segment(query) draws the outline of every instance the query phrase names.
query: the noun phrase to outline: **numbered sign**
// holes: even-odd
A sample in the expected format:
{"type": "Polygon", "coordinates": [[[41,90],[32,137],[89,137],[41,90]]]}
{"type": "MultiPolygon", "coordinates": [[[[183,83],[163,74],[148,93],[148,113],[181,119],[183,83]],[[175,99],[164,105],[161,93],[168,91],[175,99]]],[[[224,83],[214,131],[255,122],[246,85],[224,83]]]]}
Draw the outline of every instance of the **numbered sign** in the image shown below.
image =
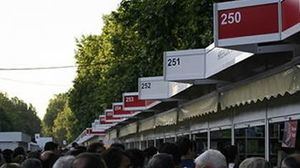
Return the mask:
{"type": "Polygon", "coordinates": [[[112,105],[114,118],[115,117],[128,118],[134,116],[136,113],[136,111],[127,111],[123,109],[123,102],[119,102],[117,103],[113,103],[112,105]]]}
{"type": "Polygon", "coordinates": [[[300,30],[300,1],[298,0],[284,0],[281,2],[282,10],[282,39],[285,39],[290,36],[299,32],[300,30]]]}
{"type": "Polygon", "coordinates": [[[174,82],[165,81],[163,76],[158,76],[156,77],[151,77],[139,78],[138,86],[139,88],[139,98],[143,100],[151,99],[158,100],[165,99],[169,98],[187,88],[190,86],[191,86],[191,84],[187,84],[174,82]]]}
{"type": "Polygon", "coordinates": [[[136,111],[145,110],[150,108],[155,105],[159,103],[158,101],[148,100],[143,100],[139,99],[138,92],[133,92],[129,93],[123,93],[123,109],[127,111],[136,111]]]}
{"type": "Polygon", "coordinates": [[[204,74],[205,66],[205,49],[194,49],[192,50],[170,51],[164,53],[164,74],[165,80],[170,81],[180,81],[187,80],[200,79],[204,79],[205,77],[205,72],[204,74]]]}
{"type": "Polygon", "coordinates": [[[86,128],[85,133],[87,135],[105,135],[105,130],[94,130],[91,128],[86,128]]]}
{"type": "Polygon", "coordinates": [[[112,124],[106,124],[104,125],[93,125],[92,127],[92,131],[104,131],[112,126],[112,124]]]}
{"type": "Polygon", "coordinates": [[[159,77],[155,77],[139,78],[138,82],[139,98],[143,100],[152,99],[164,99],[169,98],[168,89],[168,85],[169,85],[167,81],[164,81],[163,75],[159,77]]]}
{"type": "Polygon", "coordinates": [[[277,41],[281,39],[280,34],[281,34],[280,27],[281,26],[280,21],[281,19],[279,13],[279,0],[246,0],[242,1],[234,1],[214,4],[214,34],[215,42],[216,46],[229,46],[249,44],[259,43],[266,42],[277,41]]]}
{"type": "Polygon", "coordinates": [[[114,116],[114,112],[113,109],[106,109],[105,112],[106,122],[115,122],[113,123],[124,121],[124,119],[120,117],[114,116]]]}
{"type": "Polygon", "coordinates": [[[207,46],[206,61],[206,71],[205,77],[208,78],[242,61],[254,55],[253,53],[243,52],[235,50],[228,49],[215,47],[214,43],[213,45],[212,43],[208,48],[207,46]]]}
{"type": "Polygon", "coordinates": [[[101,115],[99,116],[100,124],[112,124],[115,122],[110,121],[106,121],[106,116],[105,115],[101,115]]]}
{"type": "Polygon", "coordinates": [[[107,109],[106,111],[105,109],[106,119],[113,118],[113,114],[114,114],[112,109],[107,109]]]}
{"type": "Polygon", "coordinates": [[[99,116],[100,124],[103,125],[108,125],[115,124],[115,123],[123,121],[123,119],[117,119],[109,117],[106,117],[106,115],[101,115],[99,116]]]}

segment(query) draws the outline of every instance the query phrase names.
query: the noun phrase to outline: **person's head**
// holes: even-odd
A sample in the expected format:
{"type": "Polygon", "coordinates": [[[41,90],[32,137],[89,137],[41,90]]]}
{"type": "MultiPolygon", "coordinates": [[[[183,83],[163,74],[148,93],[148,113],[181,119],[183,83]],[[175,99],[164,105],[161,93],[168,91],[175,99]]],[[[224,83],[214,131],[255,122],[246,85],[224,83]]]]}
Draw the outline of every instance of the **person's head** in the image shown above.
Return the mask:
{"type": "Polygon", "coordinates": [[[111,144],[110,148],[117,148],[124,151],[125,150],[125,146],[122,144],[118,143],[114,143],[112,144],[111,144]]]}
{"type": "Polygon", "coordinates": [[[293,155],[288,155],[287,157],[283,159],[281,164],[281,168],[296,168],[300,167],[300,154],[291,154],[293,155]]]}
{"type": "Polygon", "coordinates": [[[175,164],[176,165],[180,165],[181,159],[181,157],[179,149],[177,145],[173,143],[164,143],[159,147],[158,152],[160,153],[164,153],[171,154],[173,158],[173,160],[175,164]]]}
{"type": "Polygon", "coordinates": [[[102,156],[105,161],[108,168],[128,168],[130,164],[130,159],[125,152],[121,150],[118,148],[109,148],[109,149],[102,153],[102,156]]]}
{"type": "Polygon", "coordinates": [[[193,150],[194,152],[193,143],[187,138],[181,138],[183,139],[179,139],[178,143],[177,141],[178,146],[181,156],[187,156],[192,155],[194,154],[193,150]]]}
{"type": "Polygon", "coordinates": [[[128,157],[129,156],[132,168],[143,168],[144,166],[144,162],[145,158],[143,152],[141,150],[137,149],[128,149],[130,150],[126,150],[125,153],[127,153],[128,157]]]}
{"type": "Polygon", "coordinates": [[[56,161],[59,157],[59,156],[52,151],[46,151],[42,153],[40,157],[40,158],[42,162],[43,168],[52,168],[52,167],[56,161]]]}
{"type": "Polygon", "coordinates": [[[6,163],[11,163],[13,158],[13,151],[9,149],[6,149],[2,151],[3,157],[6,163]]]}
{"type": "Polygon", "coordinates": [[[152,156],[158,153],[156,152],[158,151],[156,147],[152,146],[147,148],[143,151],[145,156],[145,157],[150,158],[154,157],[152,156]]]}
{"type": "Polygon", "coordinates": [[[106,164],[100,155],[95,153],[80,153],[75,159],[73,163],[73,167],[71,168],[107,168],[106,164]]]}
{"type": "Polygon", "coordinates": [[[6,163],[4,164],[0,167],[1,168],[21,168],[21,166],[19,164],[15,163],[6,163]]]}
{"type": "Polygon", "coordinates": [[[227,166],[226,160],[224,155],[220,152],[216,150],[210,149],[199,155],[195,160],[195,162],[196,168],[226,168],[227,166]]]}
{"type": "Polygon", "coordinates": [[[47,142],[44,147],[44,151],[50,151],[57,152],[58,150],[58,144],[57,144],[53,142],[47,142]]]}
{"type": "Polygon", "coordinates": [[[0,167],[3,163],[4,164],[5,161],[3,157],[2,152],[0,152],[0,167]]]}
{"type": "Polygon", "coordinates": [[[239,168],[269,168],[271,167],[267,161],[263,158],[259,157],[251,157],[253,158],[248,158],[241,162],[241,165],[240,163],[239,168]]]}
{"type": "Polygon", "coordinates": [[[33,158],[40,159],[40,152],[36,151],[32,151],[34,152],[29,152],[27,155],[28,158],[33,158]]]}
{"type": "Polygon", "coordinates": [[[149,160],[147,167],[148,168],[175,168],[175,166],[172,155],[164,153],[160,153],[155,155],[149,160]]]}
{"type": "Polygon", "coordinates": [[[238,151],[237,146],[233,145],[229,145],[225,147],[224,146],[223,154],[225,155],[227,163],[234,163],[235,159],[236,158],[238,153],[237,153],[238,151]]]}
{"type": "Polygon", "coordinates": [[[103,153],[101,152],[105,151],[105,149],[104,144],[99,142],[97,142],[90,144],[87,148],[87,152],[94,153],[103,153]]]}
{"type": "Polygon", "coordinates": [[[19,155],[24,155],[25,156],[26,155],[25,151],[23,147],[18,147],[14,149],[14,152],[13,157],[15,157],[19,155]]]}
{"type": "Polygon", "coordinates": [[[75,158],[74,156],[68,155],[69,156],[65,156],[61,157],[57,160],[53,166],[53,168],[72,168],[73,160],[74,162],[75,158]]]}
{"type": "Polygon", "coordinates": [[[88,149],[84,146],[78,146],[77,148],[73,149],[72,149],[65,154],[68,155],[72,155],[76,157],[77,156],[82,153],[86,152],[87,150],[88,149]]]}
{"type": "Polygon", "coordinates": [[[74,142],[72,144],[72,148],[77,148],[79,146],[78,143],[74,142]]]}
{"type": "Polygon", "coordinates": [[[41,161],[39,159],[33,158],[28,158],[30,159],[26,159],[21,165],[22,168],[43,168],[42,165],[41,161]]]}
{"type": "Polygon", "coordinates": [[[26,158],[26,156],[24,155],[18,155],[12,159],[12,162],[21,164],[26,158]]]}

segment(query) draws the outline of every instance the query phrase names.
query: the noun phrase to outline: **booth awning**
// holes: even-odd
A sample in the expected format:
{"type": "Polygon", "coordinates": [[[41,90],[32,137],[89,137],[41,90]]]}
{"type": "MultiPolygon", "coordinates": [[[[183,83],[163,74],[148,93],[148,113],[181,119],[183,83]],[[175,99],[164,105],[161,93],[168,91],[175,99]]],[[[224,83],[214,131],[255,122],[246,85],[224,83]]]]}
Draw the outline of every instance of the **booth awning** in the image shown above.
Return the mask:
{"type": "Polygon", "coordinates": [[[222,110],[231,107],[242,105],[247,103],[256,102],[259,100],[261,101],[264,99],[269,99],[272,97],[276,97],[280,94],[282,96],[287,93],[292,94],[300,90],[300,70],[296,65],[295,67],[265,78],[254,81],[237,87],[231,90],[226,91],[221,93],[220,100],[222,110]]]}
{"type": "Polygon", "coordinates": [[[217,92],[214,92],[210,94],[202,97],[201,97],[190,102],[181,106],[180,108],[179,115],[179,121],[183,121],[183,120],[198,116],[200,116],[206,114],[210,112],[217,112],[218,102],[218,96],[217,92]]]}
{"type": "Polygon", "coordinates": [[[140,121],[139,129],[139,133],[140,132],[152,129],[154,128],[155,120],[154,121],[154,116],[153,116],[151,117],[150,117],[140,121]]]}
{"type": "Polygon", "coordinates": [[[155,118],[155,127],[162,126],[166,126],[176,124],[177,120],[177,115],[178,109],[176,108],[174,108],[170,110],[156,115],[155,118]]]}
{"type": "Polygon", "coordinates": [[[137,131],[137,122],[136,122],[129,124],[125,126],[120,129],[119,136],[122,137],[132,134],[136,133],[137,131]]]}
{"type": "Polygon", "coordinates": [[[110,131],[109,133],[109,137],[112,141],[112,139],[116,139],[117,137],[117,131],[118,130],[114,129],[110,131]]]}

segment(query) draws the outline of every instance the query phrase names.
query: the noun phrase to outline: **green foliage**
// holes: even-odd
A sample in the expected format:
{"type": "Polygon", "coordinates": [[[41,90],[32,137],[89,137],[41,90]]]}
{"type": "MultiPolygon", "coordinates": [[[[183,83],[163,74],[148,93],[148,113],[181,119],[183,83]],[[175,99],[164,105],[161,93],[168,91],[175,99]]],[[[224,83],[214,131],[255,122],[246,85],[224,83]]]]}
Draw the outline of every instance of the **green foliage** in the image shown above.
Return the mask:
{"type": "Polygon", "coordinates": [[[72,132],[78,135],[82,130],[89,126],[92,122],[105,108],[109,108],[110,104],[115,101],[120,101],[122,92],[137,91],[137,81],[139,77],[162,75],[163,59],[163,51],[205,47],[212,42],[212,0],[187,0],[183,1],[169,0],[162,0],[158,1],[148,0],[123,0],[117,10],[104,18],[105,25],[100,35],[83,36],[80,40],[77,40],[76,58],[78,66],[77,76],[74,82],[74,86],[70,93],[69,102],[70,107],[78,121],[78,128],[72,132]]]}
{"type": "Polygon", "coordinates": [[[39,118],[38,118],[36,114],[36,110],[34,108],[31,104],[28,105],[21,100],[16,97],[10,98],[5,94],[1,93],[0,94],[0,132],[5,131],[18,131],[26,133],[32,136],[36,133],[39,133],[41,129],[41,122],[39,118]]]}
{"type": "Polygon", "coordinates": [[[53,134],[52,129],[54,124],[54,120],[55,120],[59,112],[63,111],[63,110],[68,98],[68,95],[66,94],[57,94],[59,95],[55,95],[49,102],[49,104],[47,108],[46,113],[43,119],[43,125],[42,123],[43,129],[43,134],[49,136],[53,136],[53,134]]]}
{"type": "Polygon", "coordinates": [[[59,143],[62,143],[64,139],[65,140],[70,143],[75,138],[72,133],[73,130],[76,126],[78,122],[75,117],[75,116],[66,103],[64,109],[60,112],[58,114],[55,120],[54,119],[54,124],[52,130],[54,137],[59,143]]]}

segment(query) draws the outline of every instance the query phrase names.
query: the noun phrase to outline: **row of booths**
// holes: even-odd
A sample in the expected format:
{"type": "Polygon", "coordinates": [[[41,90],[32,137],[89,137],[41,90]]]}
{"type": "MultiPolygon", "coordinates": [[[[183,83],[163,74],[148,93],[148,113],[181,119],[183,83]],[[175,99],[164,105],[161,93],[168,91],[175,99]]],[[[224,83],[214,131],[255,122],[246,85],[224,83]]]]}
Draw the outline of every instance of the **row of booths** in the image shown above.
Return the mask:
{"type": "Polygon", "coordinates": [[[164,53],[164,65],[163,76],[140,78],[138,84],[139,92],[129,93],[124,93],[122,102],[112,104],[112,109],[106,110],[105,115],[101,115],[92,125],[92,131],[101,133],[102,140],[106,143],[120,142],[125,144],[127,148],[137,148],[144,149],[151,146],[157,146],[165,142],[175,142],[180,138],[184,137],[194,140],[197,154],[207,149],[215,149],[222,150],[226,146],[233,145],[237,147],[240,160],[254,156],[263,157],[276,167],[284,155],[300,150],[300,138],[298,121],[300,117],[300,73],[299,40],[300,20],[289,18],[293,15],[299,19],[300,1],[284,0],[246,0],[220,3],[214,4],[214,43],[206,48],[174,51],[168,51],[164,53]],[[266,9],[269,13],[267,20],[265,13],[266,9]],[[255,16],[262,16],[255,19],[250,18],[255,16]],[[295,7],[294,2],[298,3],[295,7]]]}

